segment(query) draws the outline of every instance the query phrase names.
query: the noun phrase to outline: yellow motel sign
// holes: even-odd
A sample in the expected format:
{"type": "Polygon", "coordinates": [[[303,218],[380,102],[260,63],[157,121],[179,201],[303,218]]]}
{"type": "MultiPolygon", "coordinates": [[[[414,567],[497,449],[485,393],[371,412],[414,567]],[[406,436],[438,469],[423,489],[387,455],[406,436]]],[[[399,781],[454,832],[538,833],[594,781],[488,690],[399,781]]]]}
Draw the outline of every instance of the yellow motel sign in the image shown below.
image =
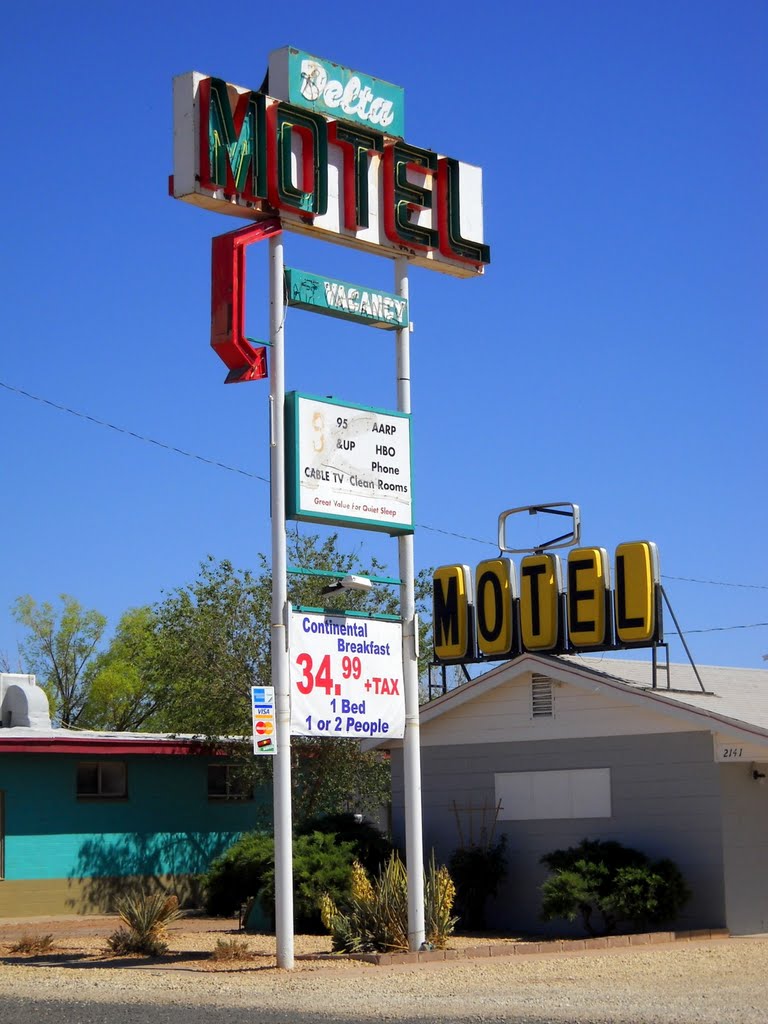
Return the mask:
{"type": "Polygon", "coordinates": [[[435,660],[442,663],[499,660],[527,651],[552,653],[609,650],[656,645],[663,640],[660,607],[660,576],[656,545],[647,541],[621,543],[615,551],[613,588],[608,553],[602,547],[583,547],[571,549],[566,562],[565,585],[561,557],[550,553],[529,554],[520,560],[519,577],[513,560],[501,557],[485,560],[476,567],[474,587],[470,568],[464,564],[438,567],[433,576],[433,612],[435,660]]]}

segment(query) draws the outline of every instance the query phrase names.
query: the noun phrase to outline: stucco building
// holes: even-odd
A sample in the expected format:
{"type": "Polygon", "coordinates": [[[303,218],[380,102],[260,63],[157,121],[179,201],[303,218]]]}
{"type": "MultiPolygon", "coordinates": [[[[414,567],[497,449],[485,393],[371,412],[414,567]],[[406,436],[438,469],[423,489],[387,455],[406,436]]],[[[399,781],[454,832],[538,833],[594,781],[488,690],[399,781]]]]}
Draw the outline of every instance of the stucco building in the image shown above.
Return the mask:
{"type": "MultiPolygon", "coordinates": [[[[652,686],[650,662],[591,657],[548,657],[526,654],[454,689],[421,707],[421,724],[424,845],[444,861],[461,843],[480,842],[490,834],[507,836],[508,874],[487,916],[496,928],[542,933],[564,930],[562,922],[541,922],[539,888],[547,873],[540,856],[588,838],[613,839],[641,850],[653,858],[669,857],[679,865],[694,894],[676,924],[679,928],[726,927],[733,933],[768,932],[768,671],[704,666],[699,670],[706,692],[702,692],[690,666],[675,665],[652,686]]],[[[404,843],[403,768],[401,742],[390,743],[393,772],[393,824],[396,842],[404,843]]]]}

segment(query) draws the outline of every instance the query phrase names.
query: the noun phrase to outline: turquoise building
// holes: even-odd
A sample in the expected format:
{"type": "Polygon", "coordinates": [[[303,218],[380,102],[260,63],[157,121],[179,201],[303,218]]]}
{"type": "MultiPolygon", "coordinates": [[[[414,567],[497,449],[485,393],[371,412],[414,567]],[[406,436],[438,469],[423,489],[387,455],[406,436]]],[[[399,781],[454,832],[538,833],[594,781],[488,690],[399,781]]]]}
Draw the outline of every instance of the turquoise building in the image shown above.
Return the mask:
{"type": "Polygon", "coordinates": [[[226,745],[212,746],[194,739],[146,734],[84,732],[51,728],[44,691],[34,684],[34,676],[0,675],[0,917],[108,911],[115,896],[138,883],[177,894],[181,902],[196,900],[199,875],[244,832],[254,828],[271,803],[265,792],[260,800],[244,785],[226,745]]]}

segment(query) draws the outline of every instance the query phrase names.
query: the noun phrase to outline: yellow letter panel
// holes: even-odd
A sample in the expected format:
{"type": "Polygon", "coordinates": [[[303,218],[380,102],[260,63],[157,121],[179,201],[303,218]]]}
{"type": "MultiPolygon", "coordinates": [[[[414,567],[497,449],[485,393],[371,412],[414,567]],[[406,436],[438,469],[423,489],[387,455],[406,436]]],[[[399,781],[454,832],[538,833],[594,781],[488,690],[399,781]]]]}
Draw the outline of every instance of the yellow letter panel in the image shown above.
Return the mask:
{"type": "Polygon", "coordinates": [[[435,658],[439,661],[455,661],[470,660],[473,656],[472,608],[470,601],[472,582],[470,568],[465,565],[440,566],[433,574],[433,625],[435,658]]]}
{"type": "Polygon", "coordinates": [[[660,625],[657,621],[657,588],[659,581],[658,555],[656,545],[651,542],[624,542],[615,549],[615,617],[617,642],[621,644],[640,645],[659,639],[660,625]]]}
{"type": "Polygon", "coordinates": [[[520,615],[521,636],[523,647],[531,651],[550,651],[562,647],[561,597],[562,593],[562,577],[560,560],[556,555],[540,554],[525,556],[521,561],[521,582],[520,615]]]}
{"type": "Polygon", "coordinates": [[[567,561],[567,591],[568,631],[570,643],[576,647],[593,647],[610,643],[610,613],[606,608],[606,596],[609,585],[609,569],[607,551],[603,548],[573,548],[569,553],[567,561]]]}
{"type": "Polygon", "coordinates": [[[515,621],[515,600],[517,596],[515,565],[507,558],[496,558],[481,561],[476,568],[475,614],[477,631],[477,642],[479,653],[484,656],[506,657],[517,653],[515,621]]]}

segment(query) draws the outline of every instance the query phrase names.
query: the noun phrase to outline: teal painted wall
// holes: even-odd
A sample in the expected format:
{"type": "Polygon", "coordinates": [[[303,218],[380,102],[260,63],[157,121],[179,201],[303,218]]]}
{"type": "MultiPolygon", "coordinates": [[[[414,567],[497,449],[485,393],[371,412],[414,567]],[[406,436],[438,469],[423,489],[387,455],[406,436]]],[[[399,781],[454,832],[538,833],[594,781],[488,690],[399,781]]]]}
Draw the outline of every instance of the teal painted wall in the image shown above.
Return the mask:
{"type": "Polygon", "coordinates": [[[5,879],[13,880],[109,877],[131,875],[196,874],[206,870],[212,858],[229,846],[243,832],[253,828],[271,805],[271,797],[265,792],[252,801],[211,801],[207,795],[207,767],[211,759],[194,756],[85,757],[68,755],[0,754],[0,788],[5,794],[5,879]],[[122,800],[78,799],[76,793],[76,772],[78,761],[87,760],[120,760],[127,763],[128,797],[122,800]]]}

